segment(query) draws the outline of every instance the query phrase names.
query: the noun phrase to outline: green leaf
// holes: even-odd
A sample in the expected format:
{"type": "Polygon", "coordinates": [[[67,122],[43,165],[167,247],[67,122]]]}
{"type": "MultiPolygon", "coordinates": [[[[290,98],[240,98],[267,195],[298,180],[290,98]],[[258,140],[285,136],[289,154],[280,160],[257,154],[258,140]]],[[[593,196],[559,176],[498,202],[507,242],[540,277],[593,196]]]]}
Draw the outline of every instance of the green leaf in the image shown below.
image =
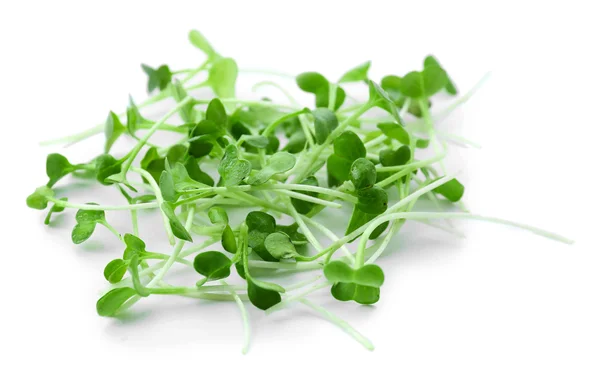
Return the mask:
{"type": "Polygon", "coordinates": [[[420,149],[424,149],[428,147],[430,142],[429,140],[423,139],[418,139],[416,142],[416,147],[420,149]]]}
{"type": "Polygon", "coordinates": [[[252,304],[261,310],[265,310],[281,302],[281,296],[279,292],[275,290],[273,290],[259,286],[258,284],[262,285],[266,284],[263,282],[259,282],[255,280],[248,277],[246,278],[247,284],[247,290],[248,296],[252,304]]]}
{"type": "Polygon", "coordinates": [[[227,225],[229,222],[229,220],[227,212],[221,207],[217,206],[214,206],[210,208],[208,212],[208,216],[212,224],[221,225],[227,225]]]}
{"type": "Polygon", "coordinates": [[[294,156],[287,152],[278,152],[268,158],[266,165],[259,171],[254,173],[248,178],[247,183],[251,185],[258,185],[266,183],[271,177],[277,174],[284,173],[290,170],[295,166],[296,160],[294,156]]]}
{"type": "Polygon", "coordinates": [[[237,251],[237,244],[235,236],[233,231],[229,225],[226,225],[222,233],[221,241],[223,248],[227,251],[231,253],[236,253],[237,251]]]}
{"type": "Polygon", "coordinates": [[[351,283],[344,283],[340,282],[333,285],[331,289],[331,293],[335,299],[342,301],[348,301],[353,300],[358,303],[367,305],[377,303],[380,297],[380,289],[377,287],[373,287],[358,285],[351,283]]]}
{"type": "Polygon", "coordinates": [[[441,195],[452,202],[458,202],[462,197],[464,193],[464,186],[457,179],[453,179],[439,186],[432,191],[441,195]]]}
{"type": "Polygon", "coordinates": [[[360,189],[357,193],[358,199],[358,203],[356,206],[362,211],[366,213],[373,214],[380,214],[387,209],[388,199],[387,192],[379,187],[375,186],[370,188],[360,189]]]}
{"type": "Polygon", "coordinates": [[[205,53],[210,61],[219,55],[218,54],[211,45],[201,33],[197,30],[191,30],[188,36],[190,43],[205,53]]]}
{"type": "Polygon", "coordinates": [[[401,78],[399,89],[401,93],[408,97],[415,99],[421,98],[425,96],[425,93],[422,73],[417,71],[412,71],[407,74],[401,78]]]}
{"type": "Polygon", "coordinates": [[[359,190],[368,188],[373,186],[376,182],[377,174],[375,166],[372,162],[365,158],[359,158],[353,162],[350,171],[350,179],[354,185],[355,189],[359,190]]]}
{"type": "Polygon", "coordinates": [[[57,153],[52,153],[47,156],[46,163],[46,173],[49,179],[49,180],[46,186],[51,187],[62,178],[75,170],[75,166],[70,163],[66,157],[57,153]]]}
{"type": "MultiPolygon", "coordinates": [[[[55,203],[50,209],[44,221],[45,224],[49,226],[52,214],[57,213],[63,212],[65,208],[64,206],[60,206],[55,203]]],[[[68,200],[65,196],[59,199],[66,202],[68,200]]]]}
{"type": "Polygon", "coordinates": [[[162,65],[156,69],[153,68],[144,64],[141,65],[144,72],[147,74],[148,78],[147,90],[149,94],[155,89],[164,90],[168,86],[171,81],[172,77],[172,73],[167,65],[162,65]]]}
{"type": "MultiPolygon", "coordinates": [[[[346,229],[345,236],[351,233],[377,217],[379,215],[377,214],[363,212],[357,205],[355,205],[349,222],[346,229]]],[[[379,235],[372,235],[368,238],[373,239],[379,235]]]]}
{"type": "Polygon", "coordinates": [[[286,146],[282,149],[291,153],[299,153],[304,150],[307,143],[306,136],[302,130],[298,130],[291,135],[286,146]]]}
{"type": "Polygon", "coordinates": [[[223,128],[223,129],[227,126],[228,122],[228,116],[226,112],[225,108],[222,102],[217,98],[213,98],[210,102],[207,107],[206,114],[206,120],[212,121],[219,128],[223,128]]]}
{"type": "Polygon", "coordinates": [[[175,183],[172,175],[170,171],[164,170],[161,175],[159,181],[159,187],[162,195],[166,202],[172,202],[170,203],[176,202],[179,197],[179,195],[175,189],[175,183]]]}
{"type": "Polygon", "coordinates": [[[269,144],[269,138],[265,136],[259,135],[257,136],[251,136],[245,137],[244,142],[248,145],[255,148],[262,149],[266,148],[269,144]]]}
{"type": "Polygon", "coordinates": [[[326,108],[318,108],[312,112],[315,120],[314,123],[316,140],[318,144],[323,144],[334,129],[336,129],[339,123],[335,113],[330,110],[326,108]]]}
{"type": "Polygon", "coordinates": [[[383,285],[384,279],[384,274],[380,267],[374,264],[365,265],[357,269],[352,268],[344,262],[337,260],[328,263],[324,269],[324,274],[327,279],[332,282],[342,282],[373,287],[379,287],[383,285]]]}
{"type": "MultiPolygon", "coordinates": [[[[72,240],[74,244],[80,244],[87,240],[93,233],[97,224],[100,223],[105,222],[105,214],[103,210],[83,210],[81,209],[76,212],[75,218],[77,223],[74,227],[71,234],[72,240]]],[[[87,203],[90,204],[96,204],[94,203],[87,203]]]]}
{"type": "Polygon", "coordinates": [[[265,239],[264,244],[266,249],[274,258],[279,259],[289,259],[294,257],[298,255],[293,243],[288,235],[282,232],[275,232],[268,235],[265,239]]]}
{"type": "Polygon", "coordinates": [[[104,131],[106,139],[104,149],[104,153],[108,153],[113,145],[116,141],[126,130],[119,118],[114,112],[110,111],[105,123],[105,127],[104,131]]]}
{"type": "Polygon", "coordinates": [[[132,234],[126,233],[123,239],[126,246],[123,256],[123,260],[130,260],[134,256],[139,256],[143,255],[146,251],[146,246],[144,242],[138,237],[132,234]]]}
{"type": "Polygon", "coordinates": [[[381,88],[388,93],[390,97],[398,107],[402,106],[404,102],[404,96],[401,91],[402,83],[402,78],[398,76],[394,75],[389,75],[382,78],[381,83],[381,88]]]}
{"type": "MultiPolygon", "coordinates": [[[[298,213],[305,215],[311,211],[315,205],[314,203],[294,198],[291,198],[292,205],[298,213]]],[[[314,186],[319,186],[317,178],[313,176],[309,176],[300,182],[300,184],[314,186]]],[[[308,196],[318,197],[318,194],[314,192],[304,191],[294,191],[301,194],[310,195],[308,196]]]]}
{"type": "Polygon", "coordinates": [[[193,180],[211,187],[214,186],[214,180],[208,174],[201,170],[199,165],[195,158],[189,157],[185,163],[185,167],[189,175],[193,180]]]}
{"type": "Polygon", "coordinates": [[[351,82],[364,81],[368,80],[368,71],[372,61],[368,61],[350,70],[344,74],[338,82],[341,83],[351,82]]]}
{"type": "Polygon", "coordinates": [[[328,157],[327,162],[327,169],[330,187],[337,186],[345,181],[349,179],[350,171],[353,161],[333,154],[328,157]]]}
{"type": "Polygon", "coordinates": [[[46,186],[42,186],[37,188],[32,194],[27,197],[26,202],[27,206],[34,209],[42,210],[46,208],[48,203],[48,197],[54,197],[54,191],[50,189],[50,188],[46,186]]]}
{"type": "MultiPolygon", "coordinates": [[[[149,121],[144,118],[141,114],[132,97],[129,95],[129,104],[126,111],[126,118],[127,116],[126,124],[126,128],[130,135],[134,136],[136,131],[137,131],[140,124],[145,123],[149,123],[149,121]]],[[[105,151],[107,154],[108,150],[105,151]]]]}
{"type": "Polygon", "coordinates": [[[174,235],[180,239],[192,242],[193,240],[189,233],[182,224],[177,217],[174,212],[172,208],[166,201],[161,204],[161,209],[166,216],[169,220],[170,225],[174,235]]]}
{"type": "Polygon", "coordinates": [[[387,92],[383,90],[380,86],[369,79],[368,83],[369,87],[369,103],[373,106],[378,107],[388,112],[394,119],[398,124],[403,125],[403,122],[400,117],[398,113],[397,106],[387,92]]]}
{"type": "Polygon", "coordinates": [[[247,214],[245,221],[248,228],[248,246],[265,261],[277,261],[267,250],[265,247],[264,242],[267,236],[275,231],[276,227],[275,219],[270,215],[266,213],[258,211],[253,211],[247,214]]]}
{"type": "Polygon", "coordinates": [[[410,145],[410,137],[407,131],[400,125],[396,123],[390,122],[386,123],[381,123],[377,124],[377,128],[381,130],[385,135],[396,140],[405,145],[410,145]]]}
{"type": "MultiPolygon", "coordinates": [[[[198,112],[194,109],[195,101],[188,101],[184,106],[180,108],[178,112],[182,120],[186,123],[195,123],[198,118],[198,112]]],[[[188,93],[183,86],[180,81],[176,80],[171,83],[170,90],[172,96],[177,103],[181,102],[188,97],[188,93]]]]}
{"type": "Polygon", "coordinates": [[[359,158],[362,158],[366,156],[366,149],[361,139],[353,132],[349,131],[345,131],[333,142],[334,152],[336,155],[351,161],[353,161],[359,158]]]}
{"type": "Polygon", "coordinates": [[[384,167],[393,166],[397,166],[404,165],[410,161],[411,154],[410,149],[411,148],[406,145],[400,147],[396,150],[386,149],[379,151],[379,158],[380,162],[384,167]]]}
{"type": "Polygon", "coordinates": [[[207,82],[219,98],[233,98],[235,95],[235,88],[238,72],[238,68],[236,62],[231,58],[217,58],[209,70],[207,82]]]}
{"type": "MultiPolygon", "coordinates": [[[[316,98],[316,107],[328,107],[329,101],[329,81],[321,74],[314,72],[307,72],[301,74],[296,77],[296,81],[300,89],[306,92],[313,93],[316,98]]],[[[344,90],[338,86],[336,90],[336,100],[334,109],[337,110],[344,102],[346,95],[344,90]]]]}
{"type": "Polygon", "coordinates": [[[113,284],[120,282],[123,278],[127,271],[129,263],[119,258],[113,260],[107,264],[104,270],[104,276],[106,280],[113,284]]]}
{"type": "Polygon", "coordinates": [[[429,97],[435,94],[441,90],[441,89],[445,88],[448,82],[448,78],[446,72],[438,65],[429,65],[424,68],[422,72],[423,82],[423,89],[425,96],[429,97]]]}
{"type": "Polygon", "coordinates": [[[242,182],[250,173],[252,168],[251,164],[248,160],[238,158],[238,152],[237,147],[233,144],[231,144],[226,147],[224,155],[218,167],[218,172],[223,180],[223,185],[227,187],[230,186],[235,186],[242,182]]]}
{"type": "Polygon", "coordinates": [[[117,174],[121,172],[122,160],[117,160],[112,156],[108,154],[103,154],[95,159],[95,169],[96,179],[102,184],[108,186],[114,184],[107,179],[111,176],[117,174]]]}
{"type": "Polygon", "coordinates": [[[225,278],[230,275],[230,266],[233,264],[229,258],[222,253],[217,251],[209,251],[198,254],[195,258],[193,264],[196,271],[206,277],[208,281],[211,281],[225,278]]]}
{"type": "Polygon", "coordinates": [[[121,306],[133,296],[137,295],[137,292],[133,289],[128,287],[119,288],[113,289],[100,298],[97,302],[96,307],[97,313],[101,316],[113,316],[117,313],[121,306]]]}

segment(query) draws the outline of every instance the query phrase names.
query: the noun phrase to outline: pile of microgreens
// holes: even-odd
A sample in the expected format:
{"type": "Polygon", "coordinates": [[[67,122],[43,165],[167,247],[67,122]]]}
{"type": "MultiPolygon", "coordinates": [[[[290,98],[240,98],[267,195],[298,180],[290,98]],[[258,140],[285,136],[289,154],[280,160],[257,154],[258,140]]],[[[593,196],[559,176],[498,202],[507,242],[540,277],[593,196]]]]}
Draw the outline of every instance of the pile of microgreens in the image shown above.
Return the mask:
{"type": "MultiPolygon", "coordinates": [[[[97,313],[102,316],[114,316],[125,311],[141,299],[153,295],[177,295],[208,300],[235,301],[241,310],[245,328],[244,353],[248,349],[249,327],[245,301],[269,313],[300,301],[342,328],[368,349],[374,346],[340,318],[306,298],[313,292],[328,286],[334,299],[372,305],[378,301],[385,274],[375,262],[407,220],[414,220],[455,233],[451,224],[437,224],[434,219],[469,218],[513,225],[553,239],[568,242],[565,238],[526,225],[470,214],[461,202],[465,187],[444,168],[448,139],[469,143],[458,136],[442,136],[434,129],[434,116],[430,113],[431,97],[440,92],[456,95],[458,91],[439,61],[428,55],[421,69],[402,76],[388,75],[378,83],[369,79],[370,61],[350,70],[334,83],[317,72],[305,72],[294,78],[301,91],[314,94],[315,104],[309,108],[302,107],[282,88],[272,82],[261,83],[278,87],[290,100],[290,105],[277,104],[269,100],[246,100],[234,98],[238,67],[233,59],[219,55],[198,31],[189,33],[190,42],[206,54],[207,60],[195,69],[172,71],[166,64],[156,68],[141,65],[148,78],[148,92],[156,94],[137,106],[131,98],[125,114],[110,113],[105,123],[79,134],[54,141],[71,144],[103,132],[105,136],[104,153],[85,163],[74,164],[58,153],[49,154],[46,163],[48,181],[27,198],[28,207],[43,210],[51,204],[45,223],[50,223],[52,215],[68,208],[77,209],[71,240],[78,245],[88,240],[99,224],[109,229],[124,245],[123,256],[107,263],[103,275],[112,286],[97,302],[97,313]],[[127,205],[76,204],[54,194],[53,185],[70,174],[93,178],[103,186],[112,186],[126,199],[127,205]],[[138,210],[155,209],[161,213],[167,239],[174,248],[169,254],[151,252],[138,235],[138,210]],[[313,217],[348,203],[352,209],[342,238],[313,217]],[[319,276],[285,287],[260,279],[259,268],[290,275],[300,271],[319,271],[319,276]],[[199,274],[197,283],[188,287],[171,286],[163,279],[175,264],[191,267],[199,274]],[[105,211],[130,211],[133,233],[120,234],[107,221],[105,211]],[[148,120],[139,109],[171,97],[178,103],[158,121],[148,120]],[[136,145],[126,154],[118,158],[110,154],[112,145],[123,135],[133,138],[136,145]],[[149,142],[156,131],[169,131],[182,137],[176,144],[161,147],[149,142]],[[347,96],[344,85],[358,81],[368,92],[368,100],[362,103],[347,96]],[[412,212],[416,202],[425,195],[439,209],[435,212],[412,212]],[[211,88],[213,99],[197,99],[189,93],[198,88],[211,88]],[[230,218],[231,209],[246,209],[243,221],[234,224],[230,218]],[[244,286],[227,284],[232,270],[246,282],[244,286]],[[386,116],[369,119],[363,115],[378,107],[386,116]],[[207,79],[195,85],[187,84],[203,72],[207,79]],[[177,113],[184,123],[173,125],[166,123],[177,113]],[[290,225],[277,222],[282,214],[294,220],[290,225]],[[454,203],[461,212],[448,211],[447,203],[454,203]],[[395,192],[399,201],[390,205],[389,196],[395,192]],[[314,232],[332,241],[325,246],[314,232]],[[200,240],[200,244],[184,249],[185,243],[200,240]],[[222,249],[205,251],[219,241],[222,249]],[[354,253],[348,247],[358,238],[354,253]]],[[[473,89],[436,117],[443,117],[471,96],[473,89]]]]}

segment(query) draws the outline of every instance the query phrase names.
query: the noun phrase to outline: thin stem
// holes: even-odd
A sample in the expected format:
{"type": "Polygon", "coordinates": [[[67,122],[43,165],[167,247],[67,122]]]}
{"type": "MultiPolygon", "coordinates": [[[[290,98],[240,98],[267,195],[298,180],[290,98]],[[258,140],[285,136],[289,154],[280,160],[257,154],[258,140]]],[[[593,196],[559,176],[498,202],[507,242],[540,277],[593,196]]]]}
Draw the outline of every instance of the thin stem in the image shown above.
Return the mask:
{"type": "MultiPolygon", "coordinates": [[[[160,188],[151,174],[145,170],[141,168],[135,168],[135,167],[130,170],[138,173],[148,182],[152,189],[156,197],[158,205],[162,205],[164,201],[160,188]]],[[[161,210],[161,214],[163,219],[163,223],[170,245],[175,245],[175,239],[170,223],[169,219],[165,212],[161,210]]]]}
{"type": "Polygon", "coordinates": [[[119,205],[121,206],[111,205],[105,205],[83,204],[72,203],[51,197],[47,197],[47,200],[65,208],[70,208],[84,210],[107,211],[130,210],[150,209],[159,207],[157,202],[153,202],[137,204],[119,205]]]}
{"type": "MultiPolygon", "coordinates": [[[[244,336],[242,348],[242,353],[245,354],[248,352],[250,343],[250,329],[249,318],[247,310],[244,305],[241,299],[238,295],[234,290],[230,290],[230,294],[234,299],[241,313],[244,336]]],[[[219,281],[225,286],[229,285],[223,280],[219,281]]]]}
{"type": "Polygon", "coordinates": [[[264,312],[268,315],[280,310],[282,310],[291,304],[303,298],[308,295],[326,287],[330,286],[330,283],[326,282],[322,282],[314,285],[306,290],[302,292],[292,296],[286,298],[280,302],[269,308],[264,312]]]}
{"type": "Polygon", "coordinates": [[[317,312],[327,319],[341,328],[345,332],[370,351],[374,351],[374,346],[369,339],[361,334],[356,330],[348,323],[326,309],[321,306],[315,304],[305,298],[299,299],[299,301],[317,312]]]}

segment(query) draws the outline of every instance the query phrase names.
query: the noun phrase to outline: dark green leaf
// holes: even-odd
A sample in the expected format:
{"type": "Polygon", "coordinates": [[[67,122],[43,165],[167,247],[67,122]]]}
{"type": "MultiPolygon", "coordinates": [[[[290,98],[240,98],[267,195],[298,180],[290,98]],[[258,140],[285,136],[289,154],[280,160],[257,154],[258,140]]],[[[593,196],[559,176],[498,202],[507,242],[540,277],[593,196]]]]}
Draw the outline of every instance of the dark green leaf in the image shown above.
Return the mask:
{"type": "Polygon", "coordinates": [[[366,156],[366,150],[362,141],[354,132],[349,131],[345,131],[333,142],[334,148],[334,152],[336,155],[351,161],[353,161],[359,158],[362,158],[366,156]]]}
{"type": "Polygon", "coordinates": [[[337,283],[332,286],[331,292],[334,298],[341,301],[348,301],[353,300],[358,303],[367,305],[376,303],[380,297],[380,289],[377,287],[373,287],[358,285],[351,283],[337,283]]]}
{"type": "Polygon", "coordinates": [[[248,289],[247,287],[248,296],[252,304],[261,310],[265,310],[275,305],[281,301],[281,297],[280,293],[274,290],[268,289],[258,286],[256,281],[250,278],[246,278],[248,289]]]}
{"type": "Polygon", "coordinates": [[[106,179],[112,175],[119,174],[121,171],[122,160],[117,160],[112,156],[108,154],[103,154],[95,159],[95,168],[96,178],[101,184],[106,185],[110,185],[114,184],[106,179]]]}
{"type": "Polygon", "coordinates": [[[153,68],[144,64],[140,65],[148,77],[147,91],[149,93],[158,88],[158,89],[163,90],[168,86],[171,81],[172,77],[172,73],[167,65],[162,65],[156,69],[153,68]]]}
{"type": "Polygon", "coordinates": [[[192,242],[192,238],[181,222],[179,220],[175,214],[171,206],[166,202],[161,203],[161,209],[166,216],[169,220],[170,225],[174,235],[180,239],[192,242]]]}
{"type": "Polygon", "coordinates": [[[233,231],[229,225],[226,225],[222,233],[221,241],[223,248],[227,251],[231,253],[236,253],[237,251],[237,244],[235,236],[233,231]]]}
{"type": "MultiPolygon", "coordinates": [[[[313,208],[315,204],[311,202],[306,201],[294,198],[291,198],[292,205],[298,213],[305,215],[309,213],[313,208]]],[[[313,176],[309,176],[300,182],[300,184],[314,186],[319,186],[317,178],[313,176]]],[[[315,197],[319,196],[317,193],[305,191],[296,191],[299,193],[315,197]]]]}
{"type": "Polygon", "coordinates": [[[359,158],[354,161],[351,167],[350,172],[350,179],[354,185],[355,189],[359,190],[364,189],[371,187],[375,184],[377,178],[377,174],[375,166],[372,162],[365,158],[359,158]]]}
{"type": "Polygon", "coordinates": [[[362,189],[357,192],[358,200],[357,207],[362,211],[366,213],[375,214],[379,214],[385,211],[387,208],[388,199],[387,192],[379,187],[375,186],[370,188],[362,189]]]}
{"type": "Polygon", "coordinates": [[[331,133],[338,125],[338,120],[334,112],[326,108],[317,108],[316,110],[312,111],[312,113],[315,119],[314,123],[316,140],[318,144],[323,144],[331,133]]]}
{"type": "Polygon", "coordinates": [[[221,252],[215,251],[207,251],[197,255],[194,260],[194,267],[196,271],[206,277],[210,281],[226,278],[230,275],[230,268],[232,264],[231,260],[221,252]]]}

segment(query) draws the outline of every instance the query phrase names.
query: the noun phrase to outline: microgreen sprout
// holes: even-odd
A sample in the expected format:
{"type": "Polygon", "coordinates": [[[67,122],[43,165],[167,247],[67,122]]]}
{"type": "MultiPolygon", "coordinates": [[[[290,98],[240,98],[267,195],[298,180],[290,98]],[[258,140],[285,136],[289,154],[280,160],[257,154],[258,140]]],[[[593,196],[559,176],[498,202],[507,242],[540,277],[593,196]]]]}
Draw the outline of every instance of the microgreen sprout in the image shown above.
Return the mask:
{"type": "MultiPolygon", "coordinates": [[[[373,344],[340,318],[308,299],[313,293],[329,287],[333,299],[371,305],[389,296],[382,267],[375,263],[404,225],[415,220],[461,236],[453,227],[434,224],[435,219],[474,219],[512,226],[569,244],[569,239],[528,225],[464,212],[465,186],[445,169],[447,147],[436,128],[431,110],[436,94],[458,95],[457,87],[436,58],[427,55],[421,69],[405,73],[392,73],[376,83],[370,76],[370,60],[348,70],[334,83],[318,72],[308,71],[295,76],[297,89],[314,95],[314,103],[302,105],[285,88],[272,81],[258,83],[254,89],[268,85],[281,91],[290,102],[282,105],[268,99],[235,98],[239,68],[234,58],[221,56],[199,31],[190,31],[189,42],[203,53],[205,60],[191,69],[175,70],[165,63],[157,67],[142,65],[150,97],[137,105],[131,97],[122,114],[109,111],[106,120],[92,129],[54,141],[71,144],[103,132],[105,142],[88,162],[75,164],[59,153],[51,153],[46,160],[47,178],[26,199],[27,206],[40,211],[49,208],[44,222],[49,225],[54,214],[76,211],[71,237],[74,244],[86,244],[99,224],[108,229],[124,247],[122,253],[107,263],[103,273],[110,287],[96,303],[98,315],[116,317],[146,297],[164,295],[236,302],[244,323],[244,354],[249,348],[249,315],[246,302],[268,314],[300,302],[325,317],[371,351],[373,344]],[[126,199],[126,204],[73,203],[65,196],[70,175],[115,189],[126,199]],[[153,252],[139,236],[138,211],[145,209],[160,213],[168,242],[173,246],[170,253],[153,252]],[[178,264],[197,274],[196,283],[186,287],[169,285],[166,275],[178,264]],[[106,216],[121,212],[131,213],[132,233],[120,233],[107,221],[106,216]],[[145,107],[171,97],[175,105],[155,121],[144,115],[145,107]],[[318,276],[283,287],[279,280],[302,271],[318,271],[318,276]],[[134,140],[134,146],[124,155],[110,151],[121,136],[134,140]],[[164,146],[153,138],[158,130],[178,135],[175,143],[164,146]],[[346,95],[347,83],[363,89],[362,102],[346,95]],[[344,230],[336,232],[329,228],[329,218],[342,218],[344,230]],[[421,202],[432,202],[439,212],[418,211],[421,202]],[[213,96],[201,99],[194,91],[203,87],[212,90],[213,96]],[[366,118],[364,113],[378,111],[383,117],[366,118]],[[348,244],[358,239],[355,250],[348,244]]],[[[474,94],[472,89],[439,114],[444,117],[474,94]]]]}

